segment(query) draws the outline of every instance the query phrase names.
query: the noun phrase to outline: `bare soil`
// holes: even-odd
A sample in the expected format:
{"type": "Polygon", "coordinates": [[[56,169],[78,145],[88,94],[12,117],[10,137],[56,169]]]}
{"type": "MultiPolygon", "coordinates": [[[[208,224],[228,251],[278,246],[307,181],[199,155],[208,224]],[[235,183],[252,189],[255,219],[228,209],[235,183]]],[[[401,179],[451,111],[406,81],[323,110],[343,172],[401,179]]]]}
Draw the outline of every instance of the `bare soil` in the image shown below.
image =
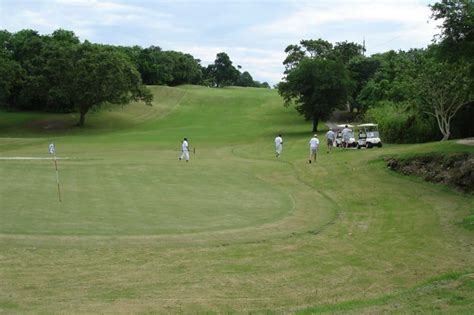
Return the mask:
{"type": "Polygon", "coordinates": [[[457,189],[467,193],[474,194],[474,154],[464,153],[463,154],[443,155],[439,155],[419,156],[405,159],[389,158],[387,166],[391,169],[405,175],[413,175],[421,177],[427,181],[437,183],[443,183],[454,187],[457,189]]]}

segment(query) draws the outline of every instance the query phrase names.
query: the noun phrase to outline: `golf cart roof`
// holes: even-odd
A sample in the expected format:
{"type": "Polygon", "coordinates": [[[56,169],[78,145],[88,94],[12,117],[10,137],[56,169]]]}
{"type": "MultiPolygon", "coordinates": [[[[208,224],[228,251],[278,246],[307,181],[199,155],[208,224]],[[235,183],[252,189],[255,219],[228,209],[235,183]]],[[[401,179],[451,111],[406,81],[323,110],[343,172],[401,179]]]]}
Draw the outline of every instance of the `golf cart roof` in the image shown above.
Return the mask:
{"type": "Polygon", "coordinates": [[[359,127],[377,127],[378,125],[379,124],[367,123],[365,124],[361,124],[357,126],[359,127]]]}
{"type": "Polygon", "coordinates": [[[341,124],[336,126],[339,128],[345,128],[346,125],[347,125],[348,128],[353,128],[354,126],[355,125],[346,124],[341,124]]]}

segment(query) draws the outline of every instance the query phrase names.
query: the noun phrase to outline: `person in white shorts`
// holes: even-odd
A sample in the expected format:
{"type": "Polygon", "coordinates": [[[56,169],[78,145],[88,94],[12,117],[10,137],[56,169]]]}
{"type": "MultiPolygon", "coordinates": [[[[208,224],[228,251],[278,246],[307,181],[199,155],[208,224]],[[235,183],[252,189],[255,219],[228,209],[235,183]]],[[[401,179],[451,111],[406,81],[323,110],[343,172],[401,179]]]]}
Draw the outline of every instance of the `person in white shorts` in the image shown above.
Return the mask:
{"type": "Polygon", "coordinates": [[[317,153],[319,145],[319,139],[317,138],[317,134],[314,134],[309,143],[310,145],[310,156],[309,161],[310,165],[312,162],[312,158],[314,163],[316,162],[317,153]]]}
{"type": "Polygon", "coordinates": [[[182,142],[182,153],[180,157],[179,156],[179,160],[182,160],[184,158],[186,161],[187,163],[189,160],[189,146],[187,138],[184,138],[182,142]]]}
{"type": "Polygon", "coordinates": [[[278,159],[282,152],[282,148],[283,142],[282,136],[280,133],[275,139],[275,144],[276,156],[278,159]]]}

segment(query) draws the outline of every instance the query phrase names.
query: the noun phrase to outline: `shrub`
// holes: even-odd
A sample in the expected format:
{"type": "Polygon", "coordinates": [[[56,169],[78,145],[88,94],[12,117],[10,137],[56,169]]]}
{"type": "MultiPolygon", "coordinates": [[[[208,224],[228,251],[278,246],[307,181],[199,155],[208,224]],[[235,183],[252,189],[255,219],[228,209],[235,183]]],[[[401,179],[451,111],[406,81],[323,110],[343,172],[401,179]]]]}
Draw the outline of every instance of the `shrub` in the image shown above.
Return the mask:
{"type": "Polygon", "coordinates": [[[423,116],[410,109],[410,106],[406,104],[396,104],[389,101],[379,102],[379,106],[371,108],[365,113],[365,120],[376,123],[379,125],[381,136],[383,141],[389,143],[415,143],[439,140],[440,136],[437,131],[436,124],[431,118],[423,116]]]}

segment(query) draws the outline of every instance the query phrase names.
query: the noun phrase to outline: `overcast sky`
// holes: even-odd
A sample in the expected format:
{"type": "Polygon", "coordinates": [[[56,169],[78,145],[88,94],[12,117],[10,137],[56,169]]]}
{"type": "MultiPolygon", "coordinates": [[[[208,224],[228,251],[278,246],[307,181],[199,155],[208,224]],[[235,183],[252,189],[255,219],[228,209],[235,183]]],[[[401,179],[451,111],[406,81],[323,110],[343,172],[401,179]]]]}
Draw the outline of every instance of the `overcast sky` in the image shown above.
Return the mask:
{"type": "Polygon", "coordinates": [[[367,54],[394,50],[426,47],[437,32],[436,23],[430,17],[431,12],[428,6],[436,1],[417,0],[377,1],[335,0],[330,1],[316,0],[309,1],[273,0],[260,1],[240,0],[227,1],[209,0],[192,0],[165,1],[137,0],[0,0],[0,28],[13,32],[23,29],[33,29],[47,35],[59,28],[73,31],[81,40],[118,45],[160,46],[163,50],[176,50],[191,54],[205,65],[213,62],[217,53],[225,51],[236,65],[242,65],[242,71],[249,71],[255,80],[266,81],[272,85],[281,80],[283,70],[284,48],[290,44],[296,44],[302,39],[323,39],[333,42],[346,40],[361,43],[365,39],[367,54]]]}

